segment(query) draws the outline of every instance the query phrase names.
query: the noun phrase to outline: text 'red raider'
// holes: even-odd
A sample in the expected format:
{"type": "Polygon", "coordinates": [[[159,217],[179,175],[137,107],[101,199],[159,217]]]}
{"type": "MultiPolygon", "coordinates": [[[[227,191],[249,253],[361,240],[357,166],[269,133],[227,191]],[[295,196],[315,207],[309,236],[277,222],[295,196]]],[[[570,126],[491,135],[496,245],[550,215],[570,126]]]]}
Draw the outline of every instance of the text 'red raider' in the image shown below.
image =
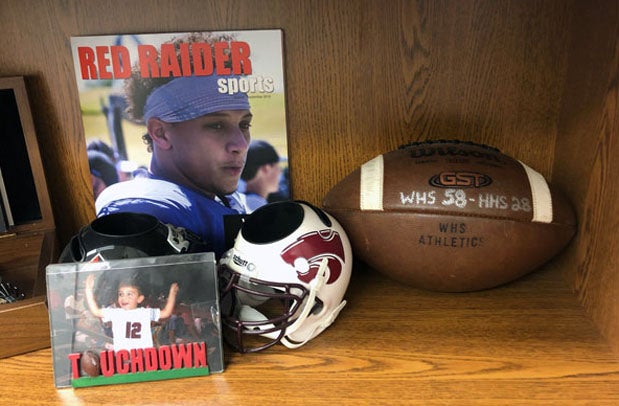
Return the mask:
{"type": "MultiPolygon", "coordinates": [[[[251,75],[252,69],[250,57],[251,51],[248,43],[240,41],[222,42],[211,44],[203,42],[178,44],[178,48],[173,44],[163,44],[158,48],[153,45],[141,44],[137,46],[138,65],[142,77],[169,77],[221,75],[251,75]]],[[[103,79],[108,80],[129,78],[131,74],[132,61],[127,47],[120,45],[96,47],[81,46],[77,48],[81,77],[85,80],[103,79]]]]}

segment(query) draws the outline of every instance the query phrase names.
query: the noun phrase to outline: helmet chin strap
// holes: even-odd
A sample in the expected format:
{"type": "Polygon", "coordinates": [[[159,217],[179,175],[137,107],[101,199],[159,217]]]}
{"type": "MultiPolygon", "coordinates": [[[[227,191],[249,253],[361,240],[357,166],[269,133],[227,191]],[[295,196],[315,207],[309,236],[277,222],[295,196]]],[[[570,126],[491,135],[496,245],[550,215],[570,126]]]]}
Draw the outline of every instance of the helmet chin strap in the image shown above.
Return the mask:
{"type": "MultiPolygon", "coordinates": [[[[297,343],[290,341],[287,337],[297,331],[309,315],[315,303],[317,294],[325,284],[327,280],[328,259],[324,258],[321,263],[316,276],[310,283],[310,289],[308,298],[302,311],[293,324],[287,328],[285,336],[280,340],[282,344],[289,348],[298,348],[306,343],[317,334],[332,324],[341,310],[345,305],[347,301],[344,301],[336,308],[320,323],[316,326],[303,342],[297,343]]],[[[244,321],[264,321],[268,319],[257,310],[247,305],[243,305],[240,310],[240,319],[244,321]]],[[[276,339],[280,334],[279,332],[263,333],[261,336],[272,339],[276,339]]],[[[258,329],[268,329],[276,327],[272,324],[270,324],[258,329]]]]}

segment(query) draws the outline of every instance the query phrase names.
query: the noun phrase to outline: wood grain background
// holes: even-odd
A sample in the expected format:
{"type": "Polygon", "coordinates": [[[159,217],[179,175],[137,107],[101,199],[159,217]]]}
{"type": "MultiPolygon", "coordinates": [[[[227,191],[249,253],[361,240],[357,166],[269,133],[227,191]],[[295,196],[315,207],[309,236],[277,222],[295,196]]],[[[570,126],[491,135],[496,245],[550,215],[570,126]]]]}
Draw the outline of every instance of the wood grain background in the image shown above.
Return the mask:
{"type": "Polygon", "coordinates": [[[60,247],[94,216],[94,212],[69,41],[72,35],[264,28],[282,28],[284,32],[292,188],[294,196],[318,204],[329,189],[355,167],[374,156],[406,142],[431,138],[457,138],[490,144],[532,166],[564,189],[576,207],[581,224],[578,237],[562,257],[566,277],[615,350],[619,350],[619,302],[614,298],[619,288],[617,239],[613,237],[619,219],[617,183],[618,121],[619,9],[616,1],[554,0],[443,0],[435,1],[357,0],[344,2],[322,0],[134,1],[65,1],[7,0],[0,2],[0,76],[25,75],[54,211],[60,247]]]}
{"type": "Polygon", "coordinates": [[[556,146],[553,178],[571,198],[579,216],[579,232],[571,247],[562,259],[569,280],[575,288],[578,296],[614,349],[619,351],[619,303],[616,299],[619,287],[619,240],[616,236],[619,228],[619,162],[615,160],[619,155],[619,2],[577,2],[574,12],[575,19],[572,25],[572,42],[569,52],[567,81],[565,86],[561,113],[557,124],[558,138],[556,146]]]}
{"type": "Polygon", "coordinates": [[[347,294],[348,304],[332,327],[297,351],[278,345],[260,353],[246,354],[226,352],[225,373],[196,378],[141,383],[137,385],[113,385],[74,390],[54,388],[50,348],[0,360],[0,378],[2,382],[2,399],[10,399],[11,405],[115,405],[120,404],[213,405],[433,405],[586,406],[616,406],[619,401],[619,364],[566,284],[560,282],[559,268],[551,266],[508,285],[486,291],[453,295],[411,289],[358,266],[347,294]],[[28,391],[24,393],[24,383],[35,381],[28,391]]]}

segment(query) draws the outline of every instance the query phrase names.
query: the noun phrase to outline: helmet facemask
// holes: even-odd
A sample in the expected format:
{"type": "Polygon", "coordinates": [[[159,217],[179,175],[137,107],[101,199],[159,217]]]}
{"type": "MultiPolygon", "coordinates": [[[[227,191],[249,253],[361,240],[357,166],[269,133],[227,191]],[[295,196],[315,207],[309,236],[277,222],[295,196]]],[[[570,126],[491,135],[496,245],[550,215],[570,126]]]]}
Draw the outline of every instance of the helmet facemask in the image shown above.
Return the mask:
{"type": "Polygon", "coordinates": [[[339,225],[325,222],[330,220],[324,212],[317,214],[317,209],[305,203],[291,202],[281,202],[264,209],[266,214],[276,210],[275,216],[280,223],[294,225],[286,232],[281,232],[281,225],[277,231],[277,238],[270,239],[265,233],[265,218],[258,218],[255,223],[250,221],[261,209],[251,215],[239,233],[234,247],[224,254],[220,261],[221,312],[222,328],[227,342],[238,352],[254,352],[268,348],[279,342],[289,348],[300,347],[319,334],[332,323],[346,303],[343,298],[350,276],[352,255],[347,237],[339,225]],[[256,232],[252,227],[254,223],[260,225],[260,241],[251,238],[256,232]]]}

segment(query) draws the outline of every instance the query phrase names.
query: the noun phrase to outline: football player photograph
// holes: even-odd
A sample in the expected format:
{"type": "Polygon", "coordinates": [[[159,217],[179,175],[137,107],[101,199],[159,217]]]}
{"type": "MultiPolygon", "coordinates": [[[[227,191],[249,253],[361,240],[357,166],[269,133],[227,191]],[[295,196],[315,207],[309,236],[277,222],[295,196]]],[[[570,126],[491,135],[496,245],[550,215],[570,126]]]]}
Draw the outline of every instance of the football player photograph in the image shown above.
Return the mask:
{"type": "Polygon", "coordinates": [[[88,150],[87,152],[92,185],[93,194],[96,199],[104,189],[118,182],[119,180],[118,174],[115,166],[111,159],[105,154],[99,151],[93,150],[88,150]]]}
{"type": "MultiPolygon", "coordinates": [[[[148,171],[134,179],[107,187],[98,197],[95,204],[98,217],[117,212],[138,212],[151,214],[163,222],[187,229],[200,237],[209,248],[218,257],[225,251],[224,216],[243,214],[247,212],[245,197],[236,190],[243,170],[251,138],[250,133],[252,117],[248,95],[242,91],[221,93],[218,88],[218,81],[222,78],[234,78],[234,75],[224,76],[214,73],[208,76],[152,77],[142,77],[139,66],[133,66],[131,78],[125,79],[126,112],[132,121],[146,125],[147,133],[142,137],[151,156],[148,171]]],[[[206,33],[195,33],[172,39],[175,45],[197,41],[212,43],[216,41],[229,40],[206,33]]]]}
{"type": "Polygon", "coordinates": [[[265,140],[254,140],[250,144],[246,162],[244,169],[241,175],[242,185],[238,189],[245,194],[246,198],[247,206],[250,212],[268,203],[270,195],[278,192],[282,173],[282,169],[280,165],[280,157],[275,148],[265,140]]]}

